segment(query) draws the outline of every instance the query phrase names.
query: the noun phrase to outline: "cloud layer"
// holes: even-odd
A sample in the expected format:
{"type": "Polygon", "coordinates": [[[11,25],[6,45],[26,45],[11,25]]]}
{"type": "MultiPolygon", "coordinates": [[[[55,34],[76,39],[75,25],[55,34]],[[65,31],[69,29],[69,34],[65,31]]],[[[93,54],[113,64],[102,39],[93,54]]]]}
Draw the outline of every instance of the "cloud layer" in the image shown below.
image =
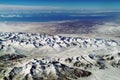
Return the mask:
{"type": "Polygon", "coordinates": [[[0,5],[0,10],[9,9],[14,9],[15,10],[20,9],[24,10],[25,9],[29,10],[34,9],[41,9],[39,10],[43,9],[45,10],[46,9],[62,9],[60,7],[48,6],[29,6],[17,5],[0,5]]]}

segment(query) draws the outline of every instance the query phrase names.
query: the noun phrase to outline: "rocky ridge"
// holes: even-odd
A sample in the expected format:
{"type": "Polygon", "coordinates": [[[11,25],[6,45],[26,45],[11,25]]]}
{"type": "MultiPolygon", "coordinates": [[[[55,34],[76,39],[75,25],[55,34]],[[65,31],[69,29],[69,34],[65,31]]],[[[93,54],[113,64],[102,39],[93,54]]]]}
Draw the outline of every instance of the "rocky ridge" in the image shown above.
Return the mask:
{"type": "Polygon", "coordinates": [[[6,76],[5,78],[4,76],[4,80],[17,80],[15,79],[22,80],[68,80],[79,79],[81,77],[87,77],[91,75],[91,72],[83,70],[76,68],[70,67],[58,61],[54,61],[46,59],[38,59],[40,60],[35,59],[33,60],[32,60],[27,63],[26,64],[19,67],[14,67],[6,76]],[[20,76],[21,74],[21,78],[20,76]]]}

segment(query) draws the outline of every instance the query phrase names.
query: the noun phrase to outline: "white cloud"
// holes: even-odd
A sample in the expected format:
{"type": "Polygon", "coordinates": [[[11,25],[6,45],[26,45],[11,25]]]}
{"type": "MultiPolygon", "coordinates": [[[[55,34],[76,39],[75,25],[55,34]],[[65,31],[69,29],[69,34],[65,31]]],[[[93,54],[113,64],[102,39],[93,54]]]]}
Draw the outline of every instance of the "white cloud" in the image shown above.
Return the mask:
{"type": "Polygon", "coordinates": [[[15,14],[17,15],[12,14],[14,15],[5,15],[1,14],[0,17],[7,18],[18,17],[22,17],[22,16],[15,14]]]}
{"type": "Polygon", "coordinates": [[[9,9],[13,9],[11,10],[15,9],[16,10],[20,9],[24,10],[25,9],[29,10],[34,9],[43,9],[41,10],[50,9],[61,9],[61,7],[48,6],[29,6],[17,5],[0,5],[0,10],[9,9]]]}

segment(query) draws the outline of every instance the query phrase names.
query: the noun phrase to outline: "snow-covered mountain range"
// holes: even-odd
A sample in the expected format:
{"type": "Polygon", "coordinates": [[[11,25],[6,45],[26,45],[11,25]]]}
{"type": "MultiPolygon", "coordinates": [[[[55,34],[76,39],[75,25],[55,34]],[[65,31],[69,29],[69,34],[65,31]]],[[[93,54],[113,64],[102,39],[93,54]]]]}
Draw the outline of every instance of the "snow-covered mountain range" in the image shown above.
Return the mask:
{"type": "Polygon", "coordinates": [[[107,80],[119,80],[119,74],[120,72],[118,71],[120,67],[120,42],[116,40],[112,39],[107,39],[93,38],[73,37],[68,37],[57,35],[49,35],[37,33],[32,33],[14,32],[1,32],[0,35],[0,59],[3,64],[0,66],[0,73],[1,75],[2,73],[1,80],[52,80],[102,80],[100,79],[107,80]],[[1,67],[2,66],[6,64],[6,67],[1,67]],[[115,75],[114,78],[110,76],[115,75]],[[7,66],[8,62],[11,65],[8,65],[7,66]],[[105,76],[104,78],[101,76],[105,76]]]}
{"type": "Polygon", "coordinates": [[[86,48],[91,47],[97,47],[95,48],[99,47],[114,46],[118,46],[120,45],[117,41],[113,40],[109,39],[111,40],[105,40],[94,38],[90,39],[90,38],[72,37],[56,36],[58,35],[52,36],[43,34],[35,33],[25,33],[19,32],[21,33],[0,33],[0,39],[1,37],[0,41],[2,45],[1,48],[1,49],[4,48],[3,45],[5,46],[16,45],[21,45],[28,46],[30,45],[36,48],[38,48],[42,46],[49,45],[49,46],[54,48],[55,47],[62,47],[78,46],[79,48],[86,47],[86,48]]]}

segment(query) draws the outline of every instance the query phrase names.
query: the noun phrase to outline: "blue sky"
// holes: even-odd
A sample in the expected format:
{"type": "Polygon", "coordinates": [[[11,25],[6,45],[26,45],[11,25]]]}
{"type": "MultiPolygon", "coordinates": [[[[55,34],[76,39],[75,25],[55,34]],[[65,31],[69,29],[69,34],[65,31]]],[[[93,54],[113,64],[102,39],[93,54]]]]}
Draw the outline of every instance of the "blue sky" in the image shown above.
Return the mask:
{"type": "Polygon", "coordinates": [[[16,5],[29,6],[46,6],[57,7],[69,9],[120,9],[120,0],[0,0],[0,5],[5,5],[3,6],[10,5],[14,5],[18,6],[16,5]]]}

